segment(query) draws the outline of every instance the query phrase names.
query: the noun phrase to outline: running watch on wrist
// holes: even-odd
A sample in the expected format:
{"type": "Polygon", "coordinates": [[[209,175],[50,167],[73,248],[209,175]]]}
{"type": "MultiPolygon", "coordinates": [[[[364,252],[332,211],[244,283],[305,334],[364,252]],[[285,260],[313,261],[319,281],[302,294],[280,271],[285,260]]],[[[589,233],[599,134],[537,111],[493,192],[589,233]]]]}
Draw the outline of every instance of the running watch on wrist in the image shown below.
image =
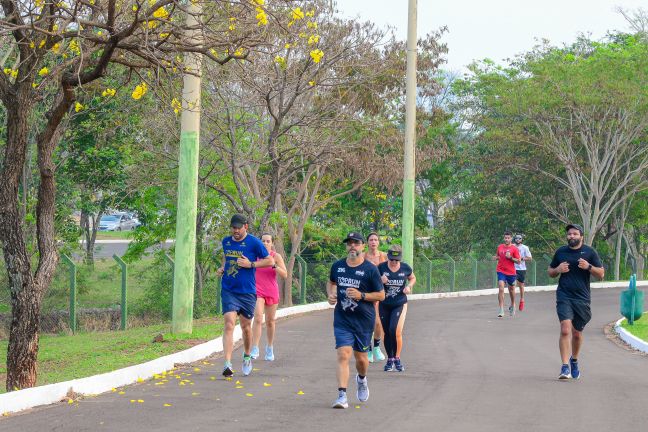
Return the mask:
{"type": "Polygon", "coordinates": [[[255,262],[251,262],[251,267],[249,268],[255,268],[255,262]]]}
{"type": "Polygon", "coordinates": [[[361,300],[365,300],[366,294],[367,293],[363,292],[361,294],[361,300]]]}
{"type": "Polygon", "coordinates": [[[589,263],[587,271],[588,270],[589,272],[592,268],[593,267],[591,263],[590,265],[589,263]]]}

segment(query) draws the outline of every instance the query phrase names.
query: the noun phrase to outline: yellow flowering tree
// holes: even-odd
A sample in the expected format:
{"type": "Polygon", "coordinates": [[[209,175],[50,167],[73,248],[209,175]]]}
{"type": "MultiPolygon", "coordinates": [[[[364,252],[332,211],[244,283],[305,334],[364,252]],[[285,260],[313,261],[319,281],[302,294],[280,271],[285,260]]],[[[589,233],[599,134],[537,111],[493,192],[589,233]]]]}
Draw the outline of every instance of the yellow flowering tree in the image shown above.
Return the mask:
{"type": "MultiPolygon", "coordinates": [[[[201,44],[185,39],[186,8],[181,0],[88,0],[36,1],[3,0],[0,18],[1,50],[0,100],[5,109],[6,140],[0,165],[0,235],[11,293],[12,317],[8,350],[6,387],[8,391],[30,387],[36,383],[39,315],[43,295],[49,286],[58,262],[54,218],[56,194],[53,155],[62,134],[62,125],[67,116],[85,110],[82,96],[91,83],[100,81],[118,64],[130,72],[121,86],[129,87],[135,100],[143,98],[154,85],[160,85],[175,74],[184,72],[183,53],[202,53],[215,64],[224,64],[233,59],[246,59],[252,48],[263,42],[273,19],[263,0],[201,0],[203,13],[197,19],[201,24],[201,44]],[[28,152],[28,135],[35,131],[39,179],[36,193],[35,238],[32,245],[23,228],[21,176],[28,152]],[[47,113],[38,123],[29,124],[37,107],[47,113]],[[37,250],[37,263],[32,261],[31,247],[37,250]]],[[[105,97],[114,96],[115,88],[105,88],[100,93],[105,97]]]]}
{"type": "MultiPolygon", "coordinates": [[[[372,168],[385,165],[399,155],[400,131],[390,120],[392,105],[397,105],[397,101],[386,99],[398,90],[403,91],[403,79],[391,75],[405,66],[404,56],[395,55],[396,49],[387,34],[370,24],[341,20],[325,1],[312,1],[288,8],[271,9],[273,16],[284,18],[284,26],[278,26],[268,44],[258,48],[268,53],[251,63],[233,62],[218,70],[207,69],[207,77],[214,84],[205,97],[204,106],[211,114],[205,133],[211,155],[205,152],[205,185],[222,194],[237,211],[248,215],[258,230],[263,231],[271,225],[276,235],[276,245],[286,258],[288,273],[281,297],[287,305],[292,301],[292,278],[296,256],[302,248],[303,233],[307,222],[315,213],[336,199],[354,192],[370,179],[395,177],[392,171],[372,168]],[[290,250],[283,250],[284,233],[290,245],[290,250]]],[[[441,53],[437,49],[435,61],[441,53]]]]}

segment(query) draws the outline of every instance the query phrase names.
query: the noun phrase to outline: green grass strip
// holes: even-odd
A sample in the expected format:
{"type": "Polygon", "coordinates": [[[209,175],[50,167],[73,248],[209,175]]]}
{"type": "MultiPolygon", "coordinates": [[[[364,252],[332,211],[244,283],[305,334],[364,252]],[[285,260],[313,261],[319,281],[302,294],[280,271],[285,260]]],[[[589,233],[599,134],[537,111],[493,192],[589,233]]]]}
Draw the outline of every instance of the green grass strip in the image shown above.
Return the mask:
{"type": "MultiPolygon", "coordinates": [[[[195,320],[192,334],[172,335],[168,324],[158,325],[129,329],[125,331],[82,333],[75,335],[64,335],[60,336],[48,335],[41,336],[38,360],[38,374],[37,385],[56,383],[103,373],[149,361],[159,357],[178,352],[222,335],[222,317],[195,320]],[[154,337],[160,333],[164,334],[164,342],[153,342],[154,337]]],[[[0,341],[0,393],[5,393],[7,341],[0,341]]]]}
{"type": "Polygon", "coordinates": [[[622,321],[621,326],[630,333],[635,336],[645,341],[648,341],[648,312],[644,312],[640,320],[635,320],[633,325],[629,325],[627,320],[622,321]]]}

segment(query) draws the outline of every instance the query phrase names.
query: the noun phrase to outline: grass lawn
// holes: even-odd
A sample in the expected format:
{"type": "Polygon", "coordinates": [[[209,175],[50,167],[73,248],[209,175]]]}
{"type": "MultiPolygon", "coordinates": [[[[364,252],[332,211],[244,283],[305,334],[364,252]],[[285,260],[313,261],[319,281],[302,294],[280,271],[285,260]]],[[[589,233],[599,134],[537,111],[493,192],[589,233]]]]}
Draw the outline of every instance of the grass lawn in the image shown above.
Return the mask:
{"type": "Polygon", "coordinates": [[[635,320],[634,325],[630,326],[627,320],[624,320],[621,324],[622,327],[635,336],[645,341],[648,341],[648,312],[644,312],[641,319],[635,320]]]}
{"type": "MultiPolygon", "coordinates": [[[[121,269],[113,259],[95,259],[94,269],[79,262],[77,268],[77,303],[79,308],[104,308],[114,306],[121,302],[121,269]]],[[[128,296],[129,304],[135,304],[142,298],[145,288],[151,284],[149,277],[154,271],[160,271],[152,269],[153,259],[148,257],[128,265],[128,296]]],[[[53,282],[44,300],[44,310],[59,309],[67,309],[69,304],[69,277],[67,269],[61,265],[53,282]]]]}
{"type": "Polygon", "coordinates": [[[132,231],[98,231],[96,239],[99,240],[107,240],[126,239],[130,239],[132,231]]]}
{"type": "MultiPolygon", "coordinates": [[[[188,335],[172,335],[168,333],[170,329],[169,324],[135,328],[124,331],[85,333],[61,336],[45,335],[41,336],[38,360],[38,385],[50,384],[107,372],[144,362],[192,347],[197,344],[222,335],[222,317],[212,317],[194,321],[193,333],[188,335]],[[153,338],[160,333],[164,333],[164,342],[154,343],[153,338]]],[[[5,393],[7,340],[0,342],[0,393],[5,393]]]]}

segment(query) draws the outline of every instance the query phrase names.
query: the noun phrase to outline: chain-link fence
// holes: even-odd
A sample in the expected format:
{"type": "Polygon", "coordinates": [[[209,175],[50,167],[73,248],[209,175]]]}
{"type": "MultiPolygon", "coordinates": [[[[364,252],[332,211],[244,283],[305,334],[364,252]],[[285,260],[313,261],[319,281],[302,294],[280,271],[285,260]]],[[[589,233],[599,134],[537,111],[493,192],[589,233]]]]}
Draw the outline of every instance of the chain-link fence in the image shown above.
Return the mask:
{"type": "MultiPolygon", "coordinates": [[[[97,259],[93,265],[88,265],[79,259],[68,260],[62,257],[53,280],[43,299],[40,328],[42,333],[70,333],[74,331],[114,330],[157,323],[171,322],[173,286],[173,261],[167,256],[159,254],[128,264],[122,262],[118,259],[97,259]]],[[[417,294],[459,291],[492,288],[497,287],[496,264],[492,259],[467,257],[456,259],[446,256],[429,257],[419,253],[414,259],[413,266],[417,279],[413,292],[417,294]]],[[[326,300],[326,285],[334,258],[324,260],[311,257],[297,257],[294,271],[292,297],[293,304],[312,303],[326,300]]],[[[206,272],[199,280],[195,293],[194,312],[197,317],[220,313],[220,281],[213,272],[206,272]]],[[[537,254],[527,264],[526,286],[555,285],[556,280],[548,277],[547,271],[551,258],[545,254],[537,254]]],[[[0,340],[7,338],[11,317],[11,304],[6,271],[0,273],[0,340]]],[[[622,279],[632,272],[630,264],[623,262],[621,268],[622,279]]],[[[605,262],[607,280],[613,280],[612,262],[605,262]]]]}

